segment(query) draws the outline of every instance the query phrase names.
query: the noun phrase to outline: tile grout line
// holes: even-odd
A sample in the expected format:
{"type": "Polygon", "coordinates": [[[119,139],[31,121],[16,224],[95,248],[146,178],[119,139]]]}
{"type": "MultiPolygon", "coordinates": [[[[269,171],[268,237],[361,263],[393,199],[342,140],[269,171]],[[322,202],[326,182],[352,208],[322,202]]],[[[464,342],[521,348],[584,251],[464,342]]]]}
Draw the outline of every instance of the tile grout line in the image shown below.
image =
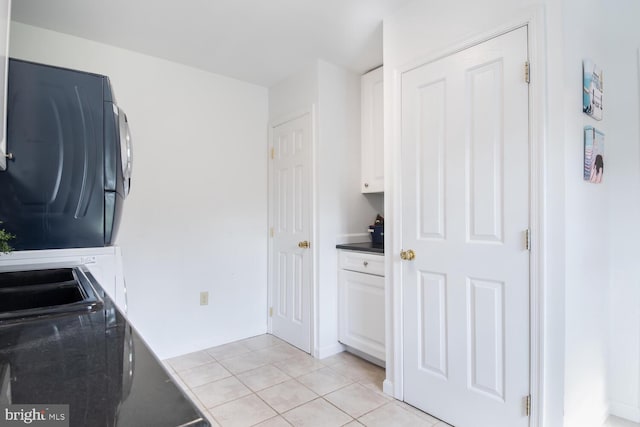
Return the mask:
{"type": "MultiPolygon", "coordinates": [[[[245,372],[249,372],[253,370],[257,370],[273,364],[268,364],[256,367],[255,369],[250,369],[246,371],[236,374],[231,371],[225,366],[219,362],[221,361],[210,354],[206,353],[208,354],[230,373],[230,376],[225,378],[233,377],[250,391],[250,394],[246,395],[224,403],[208,408],[204,405],[211,417],[215,420],[217,424],[222,425],[213,415],[210,410],[223,405],[234,402],[252,395],[256,397],[271,409],[275,412],[276,415],[267,419],[254,424],[255,425],[259,424],[270,419],[282,415],[257,394],[257,392],[252,389],[244,382],[238,376],[245,372]]],[[[251,350],[250,348],[247,352],[239,354],[238,356],[255,352],[261,349],[251,350]]],[[[197,394],[191,390],[198,400],[197,394]]],[[[279,370],[275,365],[274,367],[279,370]]],[[[237,356],[232,356],[232,358],[237,356]]],[[[286,419],[284,420],[288,423],[286,419]]]]}
{"type": "MultiPolygon", "coordinates": [[[[369,410],[357,417],[352,416],[349,414],[353,419],[363,424],[358,420],[368,414],[377,410],[387,405],[392,403],[394,404],[396,403],[392,400],[387,400],[386,402],[370,410],[369,410]]],[[[361,384],[355,382],[349,385],[357,384],[361,385],[364,387],[366,387],[361,384]]],[[[334,406],[337,406],[331,402],[331,401],[327,401],[334,406]]],[[[345,388],[349,386],[346,386],[342,388],[345,388]]],[[[345,412],[344,409],[343,412],[345,412]]]]}
{"type": "MultiPolygon", "coordinates": [[[[231,373],[238,381],[249,389],[253,395],[263,402],[266,406],[274,411],[276,415],[253,425],[257,425],[265,421],[278,417],[282,418],[287,424],[292,425],[283,415],[285,413],[310,402],[307,402],[289,409],[289,410],[282,413],[280,412],[259,395],[258,392],[281,384],[290,380],[294,380],[302,386],[306,388],[304,384],[299,383],[296,379],[276,366],[274,363],[283,362],[299,355],[296,355],[261,366],[237,374],[231,373]],[[250,371],[266,368],[267,366],[271,366],[286,375],[289,379],[269,386],[257,391],[254,391],[238,376],[250,371]]],[[[254,352],[262,350],[263,349],[250,350],[254,352]]],[[[237,400],[248,396],[249,395],[236,399],[237,400]]],[[[267,348],[275,347],[275,345],[272,346],[267,348]]],[[[314,394],[317,394],[311,390],[314,394]]]]}
{"type": "Polygon", "coordinates": [[[289,378],[285,380],[271,385],[270,385],[259,390],[254,390],[246,383],[240,378],[236,375],[234,375],[238,380],[239,381],[248,388],[254,393],[256,394],[260,391],[265,390],[271,387],[282,384],[283,383],[294,378],[290,376],[285,372],[280,369],[276,366],[272,364],[268,364],[242,373],[240,375],[253,371],[257,371],[259,369],[263,369],[270,366],[276,369],[281,372],[289,378]]]}
{"type": "Polygon", "coordinates": [[[360,421],[361,418],[365,416],[390,404],[395,404],[395,402],[391,401],[389,401],[379,406],[364,413],[357,418],[356,419],[358,422],[366,426],[367,425],[360,421]]]}
{"type": "Polygon", "coordinates": [[[292,378],[293,381],[295,381],[301,386],[305,388],[310,391],[317,396],[317,397],[305,402],[288,409],[287,410],[283,412],[279,412],[277,409],[273,408],[279,415],[283,415],[285,413],[289,412],[294,409],[298,408],[312,401],[317,399],[318,397],[322,397],[317,393],[298,381],[297,380],[296,378],[292,378]]]}
{"type": "Polygon", "coordinates": [[[357,418],[352,416],[342,409],[338,407],[330,401],[323,397],[321,398],[327,402],[327,403],[343,413],[352,419],[348,423],[342,424],[344,425],[357,420],[357,418]]]}
{"type": "MultiPolygon", "coordinates": [[[[283,416],[283,414],[306,404],[319,398],[323,397],[301,383],[294,378],[290,378],[290,380],[293,380],[303,387],[307,389],[316,395],[314,399],[300,404],[286,410],[287,411],[281,412],[279,411],[271,405],[258,394],[258,392],[255,392],[244,384],[235,374],[230,375],[234,377],[250,391],[250,393],[246,395],[224,402],[223,402],[211,407],[207,407],[203,404],[207,411],[207,412],[211,413],[210,410],[226,404],[234,402],[247,397],[253,394],[267,405],[271,409],[276,413],[276,416],[283,416]]],[[[283,383],[278,383],[261,390],[262,391],[283,383]]],[[[195,397],[197,397],[196,393],[192,391],[195,397]]],[[[262,368],[259,367],[255,369],[262,368]]],[[[211,414],[212,418],[214,416],[211,414]]]]}
{"type": "MultiPolygon", "coordinates": [[[[242,341],[236,341],[244,346],[245,351],[229,356],[215,356],[208,351],[213,348],[202,350],[212,360],[181,371],[182,373],[214,362],[219,364],[229,375],[197,386],[199,387],[232,377],[250,392],[246,395],[215,405],[210,408],[203,404],[198,395],[191,386],[186,383],[183,376],[168,361],[166,369],[171,377],[180,381],[179,385],[196,399],[214,421],[219,424],[218,420],[214,417],[210,410],[254,395],[269,408],[274,411],[275,415],[257,423],[258,424],[280,416],[286,423],[291,424],[283,415],[305,405],[320,399],[351,419],[347,424],[355,421],[360,423],[359,419],[378,409],[398,400],[393,398],[362,414],[357,418],[352,416],[325,397],[329,395],[356,384],[382,397],[387,398],[376,386],[371,377],[365,376],[358,378],[350,378],[335,370],[334,366],[341,364],[348,366],[352,358],[344,358],[332,364],[328,364],[311,356],[279,339],[274,337],[279,341],[271,342],[265,346],[254,348],[247,347],[242,341]],[[280,413],[257,393],[291,380],[296,382],[300,386],[312,392],[316,397],[308,401],[295,406],[280,413]],[[299,351],[300,354],[284,353],[282,359],[277,358],[265,364],[236,373],[228,369],[222,362],[226,360],[272,349],[279,346],[299,351]],[[330,372],[346,379],[349,383],[323,394],[317,393],[298,379],[328,367],[330,372]],[[270,385],[255,391],[239,376],[255,370],[257,375],[261,370],[269,367],[274,368],[288,378],[270,385]],[[321,366],[314,366],[308,371],[295,376],[275,365],[296,358],[302,359],[306,356],[321,366]]],[[[398,407],[410,413],[406,408],[398,407]]]]}

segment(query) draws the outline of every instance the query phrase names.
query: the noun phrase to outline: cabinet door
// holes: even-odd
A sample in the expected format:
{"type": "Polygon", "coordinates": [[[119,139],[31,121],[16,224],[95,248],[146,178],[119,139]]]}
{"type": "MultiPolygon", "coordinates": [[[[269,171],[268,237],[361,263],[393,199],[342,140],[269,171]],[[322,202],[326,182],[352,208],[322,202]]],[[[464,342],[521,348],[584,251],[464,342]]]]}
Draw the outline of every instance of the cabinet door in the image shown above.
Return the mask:
{"type": "Polygon", "coordinates": [[[339,341],[355,349],[363,352],[383,361],[385,360],[385,318],[384,295],[384,277],[343,270],[339,270],[339,284],[340,288],[339,309],[339,341]]]}
{"type": "Polygon", "coordinates": [[[361,156],[362,161],[361,170],[361,192],[366,193],[384,192],[384,146],[383,117],[384,113],[383,94],[383,68],[380,67],[362,76],[361,82],[361,128],[361,156]]]}

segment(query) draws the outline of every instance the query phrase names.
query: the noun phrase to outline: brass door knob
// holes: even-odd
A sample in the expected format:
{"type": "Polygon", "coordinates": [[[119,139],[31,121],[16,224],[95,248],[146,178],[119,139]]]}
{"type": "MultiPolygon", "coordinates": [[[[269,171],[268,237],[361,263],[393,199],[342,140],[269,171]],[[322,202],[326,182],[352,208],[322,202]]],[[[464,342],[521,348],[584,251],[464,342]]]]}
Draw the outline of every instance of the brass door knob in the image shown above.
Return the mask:
{"type": "Polygon", "coordinates": [[[415,259],[415,253],[412,249],[406,250],[408,251],[401,250],[400,255],[401,259],[404,260],[411,261],[415,259]]]}
{"type": "Polygon", "coordinates": [[[310,243],[307,241],[302,241],[298,243],[298,247],[301,248],[308,248],[310,247],[310,243]]]}

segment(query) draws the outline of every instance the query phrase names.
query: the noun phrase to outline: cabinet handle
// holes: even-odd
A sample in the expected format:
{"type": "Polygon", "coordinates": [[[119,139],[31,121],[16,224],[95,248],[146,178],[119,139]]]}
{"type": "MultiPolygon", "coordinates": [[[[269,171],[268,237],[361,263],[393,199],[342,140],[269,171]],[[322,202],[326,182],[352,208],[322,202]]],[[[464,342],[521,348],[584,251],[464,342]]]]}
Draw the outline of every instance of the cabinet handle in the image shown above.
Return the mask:
{"type": "Polygon", "coordinates": [[[363,264],[366,268],[368,266],[368,262],[366,261],[364,261],[363,264]]]}
{"type": "Polygon", "coordinates": [[[368,183],[364,183],[364,187],[367,188],[369,187],[369,184],[368,183]]]}

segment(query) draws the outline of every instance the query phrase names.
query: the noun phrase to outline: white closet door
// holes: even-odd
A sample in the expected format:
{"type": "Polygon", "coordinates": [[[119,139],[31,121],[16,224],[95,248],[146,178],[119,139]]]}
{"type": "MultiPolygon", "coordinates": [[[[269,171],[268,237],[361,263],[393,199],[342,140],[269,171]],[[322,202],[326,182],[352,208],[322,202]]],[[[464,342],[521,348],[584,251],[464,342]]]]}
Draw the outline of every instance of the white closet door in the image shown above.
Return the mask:
{"type": "Polygon", "coordinates": [[[402,177],[403,247],[416,251],[414,261],[403,261],[404,395],[407,402],[457,427],[523,427],[529,424],[524,405],[529,392],[529,254],[524,240],[529,224],[529,175],[528,85],[523,77],[527,55],[527,29],[524,27],[410,71],[402,75],[402,177]]]}

